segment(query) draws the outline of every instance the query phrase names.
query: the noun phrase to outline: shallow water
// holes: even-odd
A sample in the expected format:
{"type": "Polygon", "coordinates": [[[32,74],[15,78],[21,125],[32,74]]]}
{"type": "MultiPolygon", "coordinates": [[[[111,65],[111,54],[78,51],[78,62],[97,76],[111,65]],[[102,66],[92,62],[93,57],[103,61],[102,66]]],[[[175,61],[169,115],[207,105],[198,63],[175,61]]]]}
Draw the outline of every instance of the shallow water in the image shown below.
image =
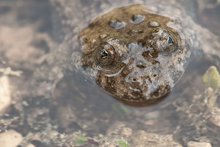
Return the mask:
{"type": "MultiPolygon", "coordinates": [[[[200,138],[204,138],[210,142],[213,146],[217,146],[220,142],[220,134],[214,130],[220,130],[220,128],[213,125],[206,116],[205,106],[203,104],[203,100],[198,96],[206,95],[204,92],[206,88],[202,82],[202,76],[211,65],[216,65],[219,70],[219,58],[217,58],[215,63],[209,58],[197,52],[192,57],[185,74],[183,76],[169,96],[162,101],[154,105],[146,107],[132,107],[122,104],[110,96],[90,79],[85,77],[79,72],[67,71],[62,79],[57,78],[57,81],[53,81],[52,75],[48,76],[48,79],[43,78],[43,74],[55,69],[49,65],[45,70],[42,66],[47,63],[41,57],[50,53],[56,45],[57,39],[54,37],[53,26],[54,21],[51,12],[53,12],[49,3],[44,0],[22,0],[16,1],[0,0],[0,29],[7,30],[12,34],[6,36],[9,43],[0,37],[0,44],[3,44],[0,50],[1,68],[10,67],[14,70],[23,71],[22,76],[18,77],[11,76],[10,79],[13,86],[12,97],[15,102],[5,113],[4,115],[0,116],[2,121],[13,123],[0,124],[0,131],[13,129],[19,132],[26,137],[28,141],[33,143],[36,139],[31,139],[27,137],[32,133],[39,134],[56,130],[59,133],[70,134],[73,132],[80,131],[91,137],[100,134],[106,135],[111,131],[113,126],[119,122],[124,124],[125,126],[134,130],[143,130],[147,132],[162,134],[174,134],[174,139],[184,145],[191,140],[196,140],[200,141],[200,138]],[[18,34],[17,30],[23,30],[24,30],[16,41],[13,33],[18,34]],[[28,43],[23,40],[28,40],[27,36],[33,36],[28,43]],[[20,58],[20,52],[24,52],[22,56],[20,58]],[[203,115],[197,117],[198,112],[203,115]],[[205,129],[199,129],[202,125],[205,129]],[[190,105],[193,109],[188,109],[190,105]],[[15,121],[11,120],[18,117],[15,121]],[[197,100],[193,97],[199,97],[197,100]]],[[[220,16],[216,13],[220,11],[220,7],[217,6],[210,10],[196,14],[198,8],[190,8],[185,1],[184,6],[189,7],[189,12],[195,20],[203,25],[218,35],[220,32],[212,30],[220,30],[220,23],[216,23],[217,18],[220,16]],[[207,20],[214,23],[207,23],[203,20],[207,20]]],[[[49,146],[58,145],[54,138],[47,137],[40,141],[44,143],[50,140],[49,146]]],[[[39,147],[44,145],[35,145],[39,147]]]]}

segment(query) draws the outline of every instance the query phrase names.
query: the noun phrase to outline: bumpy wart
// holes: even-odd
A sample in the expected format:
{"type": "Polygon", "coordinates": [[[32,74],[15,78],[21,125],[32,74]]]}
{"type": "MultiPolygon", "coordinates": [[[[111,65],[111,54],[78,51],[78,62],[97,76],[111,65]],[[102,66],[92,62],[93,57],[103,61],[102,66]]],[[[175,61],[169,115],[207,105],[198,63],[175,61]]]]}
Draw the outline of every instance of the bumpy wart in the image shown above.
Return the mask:
{"type": "Polygon", "coordinates": [[[127,104],[139,106],[151,104],[157,102],[167,95],[168,95],[178,79],[180,78],[184,71],[185,58],[186,54],[189,54],[189,50],[186,47],[184,40],[177,30],[169,26],[169,23],[175,24],[175,21],[167,17],[155,14],[142,5],[132,5],[123,7],[116,8],[98,17],[89,24],[89,26],[81,31],[80,36],[82,47],[82,63],[84,67],[94,69],[92,70],[97,71],[96,78],[97,83],[114,97],[119,100],[127,104]]]}

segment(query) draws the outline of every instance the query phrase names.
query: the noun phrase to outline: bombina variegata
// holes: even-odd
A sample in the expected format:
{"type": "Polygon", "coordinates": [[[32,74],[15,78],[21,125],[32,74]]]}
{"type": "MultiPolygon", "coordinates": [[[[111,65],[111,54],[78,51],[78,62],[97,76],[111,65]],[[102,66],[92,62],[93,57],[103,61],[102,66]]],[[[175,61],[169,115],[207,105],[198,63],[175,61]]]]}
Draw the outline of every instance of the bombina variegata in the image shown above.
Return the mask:
{"type": "MultiPolygon", "coordinates": [[[[61,10],[63,16],[67,17],[68,21],[64,21],[72,28],[67,33],[71,32],[73,34],[70,43],[74,49],[72,59],[78,68],[86,69],[87,75],[95,79],[96,83],[115,98],[127,104],[141,106],[151,104],[159,101],[170,93],[177,82],[183,74],[191,54],[195,50],[199,50],[206,54],[218,54],[219,50],[217,48],[220,44],[216,41],[213,43],[205,43],[203,40],[217,40],[215,36],[205,29],[196,24],[182,9],[174,4],[166,5],[151,1],[145,1],[141,4],[129,4],[123,1],[118,7],[117,2],[108,3],[96,1],[92,2],[90,6],[84,7],[83,1],[78,3],[66,5],[64,0],[52,0],[59,4],[59,10],[61,10]],[[76,12],[80,8],[81,13],[76,12]],[[110,4],[111,9],[107,9],[110,4]]],[[[64,43],[68,44],[65,40],[64,43]]]]}

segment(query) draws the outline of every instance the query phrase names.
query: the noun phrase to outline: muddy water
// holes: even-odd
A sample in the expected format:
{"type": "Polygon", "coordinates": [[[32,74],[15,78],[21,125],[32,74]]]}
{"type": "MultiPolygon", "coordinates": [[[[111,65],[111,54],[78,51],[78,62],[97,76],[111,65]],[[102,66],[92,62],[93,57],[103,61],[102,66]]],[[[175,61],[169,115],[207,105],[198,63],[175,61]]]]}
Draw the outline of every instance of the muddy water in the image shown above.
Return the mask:
{"type": "MultiPolygon", "coordinates": [[[[13,70],[22,72],[21,76],[8,75],[14,88],[11,92],[14,103],[9,107],[1,117],[0,131],[3,132],[6,130],[13,129],[21,133],[28,141],[37,146],[43,146],[46,142],[50,141],[49,146],[61,146],[64,144],[62,139],[50,136],[41,135],[45,133],[57,132],[61,134],[65,134],[67,139],[74,132],[80,131],[91,137],[95,137],[99,134],[106,136],[111,133],[113,127],[119,122],[134,132],[138,130],[159,134],[173,134],[174,140],[185,146],[190,140],[210,142],[213,146],[217,146],[220,142],[219,132],[220,128],[209,121],[210,116],[209,111],[203,99],[207,98],[206,88],[202,81],[202,76],[210,66],[215,65],[219,69],[219,57],[207,57],[200,52],[194,52],[185,73],[173,90],[163,101],[154,105],[146,107],[131,107],[123,104],[114,99],[98,86],[89,78],[82,75],[80,71],[67,70],[64,74],[59,75],[60,67],[54,67],[46,58],[51,58],[50,53],[55,49],[60,40],[54,34],[54,29],[58,29],[52,24],[58,21],[53,19],[53,9],[49,2],[41,0],[24,0],[16,1],[0,0],[0,27],[1,31],[0,43],[1,47],[0,50],[1,68],[11,67],[13,70]],[[39,137],[34,138],[34,134],[39,137]]],[[[213,4],[211,8],[200,8],[198,2],[194,1],[193,9],[185,1],[183,6],[187,7],[191,16],[198,22],[218,35],[218,31],[220,27],[219,23],[216,23],[218,16],[219,6],[213,4]],[[208,21],[213,23],[205,23],[208,21]]],[[[52,61],[64,60],[57,55],[56,60],[48,59],[52,61]]],[[[115,132],[120,136],[122,132],[115,132]]]]}

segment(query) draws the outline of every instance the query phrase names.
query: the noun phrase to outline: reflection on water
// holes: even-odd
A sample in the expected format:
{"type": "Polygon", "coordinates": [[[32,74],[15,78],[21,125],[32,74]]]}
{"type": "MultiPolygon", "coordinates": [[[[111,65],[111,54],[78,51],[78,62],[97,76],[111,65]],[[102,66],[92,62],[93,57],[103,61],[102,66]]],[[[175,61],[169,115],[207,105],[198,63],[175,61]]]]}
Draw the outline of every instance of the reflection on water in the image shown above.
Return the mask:
{"type": "MultiPolygon", "coordinates": [[[[107,136],[112,133],[113,127],[118,124],[122,124],[133,131],[142,130],[152,133],[165,134],[175,134],[174,139],[180,143],[185,144],[191,140],[199,141],[204,140],[211,142],[213,146],[217,146],[220,142],[220,128],[214,124],[210,120],[212,109],[206,104],[204,99],[210,96],[205,92],[206,88],[202,82],[202,75],[211,65],[215,65],[219,68],[219,57],[208,57],[199,52],[195,53],[192,58],[185,74],[168,97],[158,104],[147,107],[138,108],[124,105],[112,98],[96,85],[93,80],[83,76],[80,72],[74,71],[67,71],[63,78],[54,82],[54,76],[47,73],[55,73],[60,70],[47,64],[45,60],[46,56],[56,45],[56,41],[50,41],[54,38],[52,31],[53,20],[51,14],[52,10],[48,1],[24,0],[16,1],[0,0],[0,31],[0,44],[2,47],[0,49],[0,67],[4,68],[9,66],[13,69],[23,71],[22,76],[18,77],[8,76],[15,91],[11,91],[14,102],[0,117],[0,131],[13,129],[25,136],[28,141],[32,141],[32,144],[43,144],[49,140],[52,142],[49,146],[61,146],[62,139],[52,135],[44,136],[43,133],[66,133],[66,140],[71,133],[79,131],[85,133],[89,136],[96,136],[101,133],[107,136]],[[8,31],[16,33],[18,29],[23,30],[17,42],[12,39],[14,34],[6,35],[8,31]],[[32,37],[22,38],[25,33],[32,37]],[[25,58],[20,59],[20,55],[26,55],[25,58]],[[6,40],[1,36],[8,37],[6,40]],[[46,79],[45,73],[49,75],[46,79]],[[33,133],[37,136],[35,139],[33,133]]],[[[192,9],[196,14],[197,21],[211,30],[218,34],[219,26],[219,6],[213,4],[213,7],[202,9],[202,6],[192,9]]],[[[118,131],[118,135],[124,134],[118,131]]],[[[194,5],[199,5],[197,1],[194,5]]]]}

